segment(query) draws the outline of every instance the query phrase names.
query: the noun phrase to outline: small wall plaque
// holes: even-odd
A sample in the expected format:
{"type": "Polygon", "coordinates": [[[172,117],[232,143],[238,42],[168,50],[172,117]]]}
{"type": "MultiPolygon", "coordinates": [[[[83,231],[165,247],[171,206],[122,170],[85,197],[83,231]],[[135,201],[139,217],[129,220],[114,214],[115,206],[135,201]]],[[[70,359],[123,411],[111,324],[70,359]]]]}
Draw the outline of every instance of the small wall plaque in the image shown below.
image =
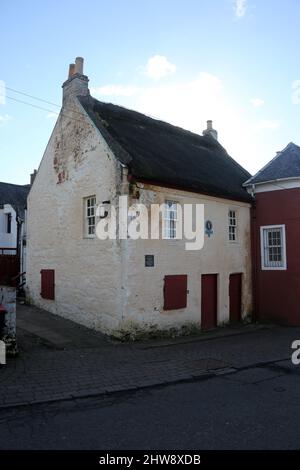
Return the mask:
{"type": "Polygon", "coordinates": [[[154,255],[145,255],[145,267],[154,267],[154,255]]]}
{"type": "Polygon", "coordinates": [[[213,233],[213,225],[211,221],[209,220],[207,220],[205,224],[205,232],[208,237],[210,237],[213,233]]]}

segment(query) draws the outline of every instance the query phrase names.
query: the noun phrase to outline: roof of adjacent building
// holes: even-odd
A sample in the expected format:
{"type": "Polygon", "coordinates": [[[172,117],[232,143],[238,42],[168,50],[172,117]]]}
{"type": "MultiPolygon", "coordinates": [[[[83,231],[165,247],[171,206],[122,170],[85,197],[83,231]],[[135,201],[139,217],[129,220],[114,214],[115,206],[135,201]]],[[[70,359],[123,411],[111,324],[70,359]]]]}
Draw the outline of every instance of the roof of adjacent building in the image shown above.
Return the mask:
{"type": "Polygon", "coordinates": [[[13,207],[21,218],[25,217],[24,216],[24,209],[26,208],[27,200],[27,196],[30,189],[30,185],[19,185],[7,183],[0,182],[0,205],[9,204],[13,207]]]}
{"type": "Polygon", "coordinates": [[[291,178],[295,178],[300,177],[300,147],[291,142],[280,152],[266,165],[252,177],[244,183],[245,186],[249,186],[253,184],[257,184],[282,179],[291,178]]]}
{"type": "Polygon", "coordinates": [[[134,111],[112,104],[100,102],[88,96],[78,98],[87,113],[98,128],[120,162],[128,166],[129,172],[136,180],[217,196],[237,200],[250,201],[251,197],[242,185],[251,175],[238,164],[212,136],[202,136],[134,111]]]}

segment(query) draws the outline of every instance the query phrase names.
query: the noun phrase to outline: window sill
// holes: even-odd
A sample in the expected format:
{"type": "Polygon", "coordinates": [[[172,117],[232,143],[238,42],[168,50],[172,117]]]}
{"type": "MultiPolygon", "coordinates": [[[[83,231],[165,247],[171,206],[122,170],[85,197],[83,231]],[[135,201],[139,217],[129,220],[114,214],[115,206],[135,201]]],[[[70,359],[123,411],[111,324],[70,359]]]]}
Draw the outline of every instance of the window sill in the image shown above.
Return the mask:
{"type": "Polygon", "coordinates": [[[179,239],[162,239],[166,242],[167,242],[168,245],[176,245],[181,241],[183,240],[179,239]]]}
{"type": "Polygon", "coordinates": [[[287,269],[287,267],[285,266],[283,267],[261,267],[261,270],[264,271],[286,271],[287,269]]]}

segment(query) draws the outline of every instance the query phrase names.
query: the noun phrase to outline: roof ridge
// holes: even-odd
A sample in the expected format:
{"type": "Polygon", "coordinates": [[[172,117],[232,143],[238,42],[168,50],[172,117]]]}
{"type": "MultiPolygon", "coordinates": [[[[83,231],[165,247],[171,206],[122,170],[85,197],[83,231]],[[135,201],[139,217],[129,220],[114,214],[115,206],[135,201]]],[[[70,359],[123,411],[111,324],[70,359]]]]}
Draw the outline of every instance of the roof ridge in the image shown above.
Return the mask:
{"type": "MultiPolygon", "coordinates": [[[[146,119],[150,119],[156,124],[164,125],[171,130],[174,130],[184,132],[184,133],[205,139],[212,137],[208,135],[203,135],[192,131],[180,126],[169,122],[160,118],[156,117],[150,115],[134,109],[127,108],[114,103],[102,101],[98,100],[92,96],[89,97],[101,105],[108,106],[112,106],[121,110],[138,115],[146,119]]],[[[214,141],[223,148],[219,141],[215,139],[214,141]]]]}

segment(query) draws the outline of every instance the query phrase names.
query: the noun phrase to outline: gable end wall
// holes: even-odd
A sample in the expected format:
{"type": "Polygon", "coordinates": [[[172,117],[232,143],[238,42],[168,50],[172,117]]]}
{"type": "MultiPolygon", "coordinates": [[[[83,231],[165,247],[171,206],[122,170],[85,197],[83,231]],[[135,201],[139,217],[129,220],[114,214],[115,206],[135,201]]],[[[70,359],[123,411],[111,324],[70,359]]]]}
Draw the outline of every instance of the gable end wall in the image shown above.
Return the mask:
{"type": "Polygon", "coordinates": [[[92,239],[85,238],[83,231],[84,221],[83,198],[95,194],[98,203],[108,199],[114,203],[120,180],[120,167],[100,133],[86,115],[76,98],[71,108],[62,110],[48,144],[28,199],[28,250],[27,273],[28,295],[31,302],[47,310],[93,328],[108,332],[117,326],[122,315],[120,300],[120,247],[117,241],[100,241],[96,238],[92,239]],[[41,269],[55,269],[55,300],[43,300],[40,295],[40,273],[41,269]]]}

